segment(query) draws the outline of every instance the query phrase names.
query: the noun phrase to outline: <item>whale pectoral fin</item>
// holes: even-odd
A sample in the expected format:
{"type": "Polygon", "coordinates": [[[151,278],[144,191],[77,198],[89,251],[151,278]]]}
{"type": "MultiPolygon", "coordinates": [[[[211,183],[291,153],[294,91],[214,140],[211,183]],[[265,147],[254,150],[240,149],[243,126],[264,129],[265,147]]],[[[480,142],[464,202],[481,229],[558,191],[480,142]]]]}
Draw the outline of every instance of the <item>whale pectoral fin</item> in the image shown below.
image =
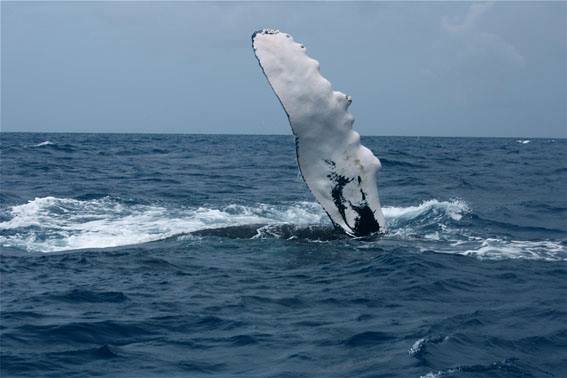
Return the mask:
{"type": "Polygon", "coordinates": [[[264,73],[288,117],[293,132],[296,137],[297,160],[303,178],[309,188],[334,223],[351,236],[362,236],[385,230],[385,223],[378,197],[376,182],[376,172],[380,166],[380,162],[369,149],[361,145],[359,134],[351,129],[355,118],[347,110],[352,101],[351,97],[332,89],[331,83],[320,74],[318,62],[307,55],[305,47],[294,41],[290,35],[269,28],[255,32],[252,36],[252,43],[255,54],[264,73]]]}

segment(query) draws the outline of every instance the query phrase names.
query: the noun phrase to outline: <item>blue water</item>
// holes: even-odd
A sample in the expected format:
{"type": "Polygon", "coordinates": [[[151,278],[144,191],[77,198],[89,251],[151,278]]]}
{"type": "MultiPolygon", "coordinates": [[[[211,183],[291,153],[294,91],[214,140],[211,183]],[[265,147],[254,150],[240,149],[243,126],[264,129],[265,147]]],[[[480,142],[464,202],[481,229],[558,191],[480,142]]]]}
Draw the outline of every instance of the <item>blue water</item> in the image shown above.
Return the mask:
{"type": "Polygon", "coordinates": [[[567,377],[567,140],[367,137],[362,141],[381,158],[383,167],[377,183],[390,231],[379,239],[351,240],[334,231],[297,172],[293,137],[287,136],[122,135],[114,134],[1,134],[0,251],[1,287],[0,376],[201,377],[567,377]]]}

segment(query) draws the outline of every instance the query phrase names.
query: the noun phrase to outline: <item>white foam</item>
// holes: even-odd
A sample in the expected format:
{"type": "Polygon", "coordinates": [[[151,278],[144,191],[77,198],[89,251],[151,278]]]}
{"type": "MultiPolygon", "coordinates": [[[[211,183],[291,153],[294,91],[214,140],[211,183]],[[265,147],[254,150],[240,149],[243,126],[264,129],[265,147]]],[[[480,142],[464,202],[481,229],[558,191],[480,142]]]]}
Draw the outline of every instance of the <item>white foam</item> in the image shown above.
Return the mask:
{"type": "Polygon", "coordinates": [[[516,142],[520,144],[527,144],[531,142],[532,141],[525,139],[527,140],[517,140],[516,142]]]}
{"type": "Polygon", "coordinates": [[[48,252],[90,248],[103,248],[148,242],[203,229],[259,223],[284,223],[305,224],[322,222],[325,214],[317,204],[306,202],[299,202],[284,206],[277,206],[262,204],[256,206],[230,205],[223,208],[211,208],[203,207],[179,209],[169,209],[161,206],[147,205],[126,205],[109,198],[85,201],[51,197],[35,198],[25,204],[12,207],[9,212],[11,219],[0,224],[0,230],[18,230],[5,236],[0,236],[0,245],[7,247],[25,248],[30,251],[48,252]]]}
{"type": "Polygon", "coordinates": [[[434,199],[423,202],[418,206],[398,207],[384,207],[383,210],[389,225],[389,232],[384,237],[390,239],[407,241],[411,243],[422,251],[450,254],[457,254],[489,260],[516,259],[542,260],[549,261],[567,261],[567,247],[559,241],[546,240],[542,241],[533,241],[511,240],[505,237],[497,238],[487,238],[474,233],[462,224],[463,217],[473,212],[470,207],[464,200],[439,201],[434,199]]]}
{"type": "Polygon", "coordinates": [[[460,371],[459,370],[458,368],[450,368],[452,369],[448,369],[445,371],[430,372],[425,375],[420,377],[421,378],[440,378],[448,375],[452,375],[460,371]]]}
{"type": "MultiPolygon", "coordinates": [[[[30,251],[49,252],[79,249],[115,247],[152,241],[199,230],[251,224],[288,224],[302,225],[328,223],[328,218],[320,205],[314,202],[296,202],[276,205],[260,203],[247,205],[233,204],[223,207],[203,206],[197,207],[171,208],[155,205],[128,204],[108,197],[94,200],[80,200],[51,197],[43,197],[9,208],[6,215],[10,219],[0,223],[0,246],[13,247],[30,251]]],[[[389,225],[389,232],[375,242],[362,244],[359,248],[370,248],[386,239],[407,243],[422,251],[471,256],[481,259],[499,260],[504,259],[532,259],[552,261],[567,261],[567,247],[558,241],[525,241],[502,238],[486,238],[481,235],[476,235],[462,225],[463,218],[472,211],[469,205],[462,200],[442,201],[431,199],[416,206],[400,207],[384,207],[384,211],[389,225]]]]}
{"type": "Polygon", "coordinates": [[[419,377],[421,378],[437,378],[441,377],[442,372],[440,371],[436,372],[438,373],[430,372],[425,375],[421,376],[419,377]]]}
{"type": "Polygon", "coordinates": [[[461,200],[441,201],[434,199],[422,202],[419,206],[399,207],[384,207],[383,210],[384,214],[390,225],[393,223],[399,223],[405,220],[411,220],[428,213],[434,216],[445,215],[456,221],[458,221],[466,214],[470,212],[470,208],[467,203],[461,200]]]}
{"type": "Polygon", "coordinates": [[[52,142],[48,140],[34,145],[31,147],[40,147],[50,145],[54,145],[56,144],[52,142]]]}
{"type": "Polygon", "coordinates": [[[425,239],[431,241],[453,241],[461,232],[462,227],[460,223],[463,217],[471,212],[469,205],[465,202],[457,199],[449,201],[441,201],[434,199],[423,202],[417,206],[399,207],[387,207],[383,208],[389,227],[389,232],[384,237],[401,240],[421,240],[425,239]]]}
{"type": "Polygon", "coordinates": [[[474,248],[459,252],[464,255],[473,256],[483,259],[497,260],[506,259],[522,259],[535,260],[558,261],[567,261],[567,248],[557,241],[528,241],[506,240],[491,238],[483,240],[474,248]]]}
{"type": "Polygon", "coordinates": [[[424,346],[427,339],[425,338],[420,338],[412,345],[408,352],[410,356],[414,356],[421,352],[422,351],[424,346]]]}

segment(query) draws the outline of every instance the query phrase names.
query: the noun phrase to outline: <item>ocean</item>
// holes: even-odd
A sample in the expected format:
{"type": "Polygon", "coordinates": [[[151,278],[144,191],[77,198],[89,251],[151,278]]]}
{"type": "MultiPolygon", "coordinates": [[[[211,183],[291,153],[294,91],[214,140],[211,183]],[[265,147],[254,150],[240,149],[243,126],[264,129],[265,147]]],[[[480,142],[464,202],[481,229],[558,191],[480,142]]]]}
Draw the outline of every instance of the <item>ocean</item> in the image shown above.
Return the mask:
{"type": "Polygon", "coordinates": [[[362,142],[382,160],[377,186],[389,230],[380,237],[351,239],[336,231],[298,174],[293,136],[1,133],[0,248],[1,299],[0,350],[0,376],[4,377],[426,377],[567,377],[567,139],[363,137],[362,142]]]}

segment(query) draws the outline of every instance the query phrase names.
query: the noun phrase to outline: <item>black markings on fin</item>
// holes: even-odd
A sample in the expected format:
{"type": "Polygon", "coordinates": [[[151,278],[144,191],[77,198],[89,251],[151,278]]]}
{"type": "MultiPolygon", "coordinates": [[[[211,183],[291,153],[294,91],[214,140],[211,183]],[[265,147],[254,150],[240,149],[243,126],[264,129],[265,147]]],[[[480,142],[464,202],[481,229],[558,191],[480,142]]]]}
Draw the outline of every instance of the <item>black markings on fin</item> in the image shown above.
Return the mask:
{"type": "MultiPolygon", "coordinates": [[[[379,231],[380,226],[376,219],[372,210],[368,205],[366,193],[360,188],[362,200],[360,206],[355,205],[349,200],[345,199],[343,192],[346,185],[354,181],[355,177],[351,178],[341,175],[336,172],[336,163],[329,160],[324,161],[330,166],[331,172],[327,176],[334,184],[331,191],[331,196],[345,224],[352,232],[356,236],[366,236],[379,231]],[[346,214],[347,204],[357,215],[354,226],[349,225],[346,218],[346,214]]],[[[357,176],[357,182],[360,187],[362,182],[362,178],[357,176]]]]}
{"type": "Polygon", "coordinates": [[[333,187],[331,191],[331,195],[334,203],[338,210],[345,224],[352,230],[346,219],[346,208],[345,203],[347,202],[343,194],[343,190],[346,185],[352,181],[352,178],[348,178],[344,176],[340,175],[335,172],[336,167],[336,163],[329,160],[324,160],[331,168],[331,172],[326,176],[334,183],[333,187]]]}
{"type": "Polygon", "coordinates": [[[365,236],[380,231],[380,226],[376,219],[375,220],[374,212],[371,210],[366,201],[366,197],[365,193],[361,190],[363,197],[363,202],[362,206],[358,206],[350,204],[351,208],[359,215],[355,219],[355,224],[354,231],[356,236],[365,236]]]}

